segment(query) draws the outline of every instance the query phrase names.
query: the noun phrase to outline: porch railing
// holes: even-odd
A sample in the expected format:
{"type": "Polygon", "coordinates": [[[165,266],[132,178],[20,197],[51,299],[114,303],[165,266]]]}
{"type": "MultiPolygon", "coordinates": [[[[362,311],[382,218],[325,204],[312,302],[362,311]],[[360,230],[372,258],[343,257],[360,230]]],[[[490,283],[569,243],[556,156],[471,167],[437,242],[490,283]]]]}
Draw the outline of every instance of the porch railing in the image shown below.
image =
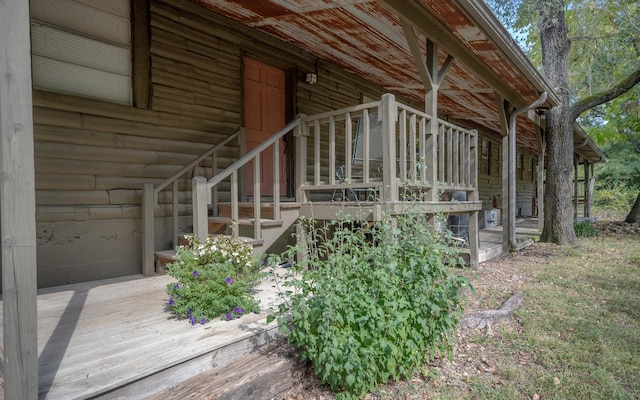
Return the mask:
{"type": "Polygon", "coordinates": [[[462,191],[471,192],[477,190],[477,132],[461,128],[443,120],[435,119],[421,111],[395,101],[395,96],[387,94],[379,101],[305,117],[299,131],[296,150],[298,201],[307,202],[314,194],[344,189],[375,192],[377,201],[396,202],[402,199],[404,192],[422,187],[421,198],[426,201],[439,201],[441,191],[462,191]]]}
{"type": "MultiPolygon", "coordinates": [[[[162,183],[155,187],[152,183],[143,184],[142,195],[143,244],[143,275],[150,275],[154,273],[155,231],[155,208],[158,203],[158,194],[171,185],[172,213],[173,228],[172,229],[174,246],[178,245],[179,229],[179,179],[190,173],[194,176],[198,175],[197,171],[203,161],[211,158],[211,175],[215,176],[218,171],[219,151],[234,140],[238,140],[238,146],[244,141],[244,127],[211,148],[203,154],[181,169],[162,183]]],[[[214,194],[213,198],[217,199],[217,195],[214,194]]]]}
{"type": "Polygon", "coordinates": [[[253,239],[260,240],[262,236],[261,199],[261,166],[260,159],[262,154],[270,149],[273,153],[273,168],[271,172],[273,179],[272,187],[274,220],[280,220],[281,216],[280,203],[280,182],[279,178],[280,158],[280,139],[285,135],[299,126],[301,118],[299,117],[288,124],[265,141],[233,163],[228,167],[208,180],[203,177],[193,177],[193,209],[194,233],[201,238],[208,236],[208,217],[207,206],[211,201],[211,194],[223,181],[230,180],[231,220],[231,226],[232,236],[237,238],[239,234],[238,224],[239,216],[239,201],[241,189],[238,184],[240,169],[251,162],[253,163],[253,217],[254,234],[253,239]]]}

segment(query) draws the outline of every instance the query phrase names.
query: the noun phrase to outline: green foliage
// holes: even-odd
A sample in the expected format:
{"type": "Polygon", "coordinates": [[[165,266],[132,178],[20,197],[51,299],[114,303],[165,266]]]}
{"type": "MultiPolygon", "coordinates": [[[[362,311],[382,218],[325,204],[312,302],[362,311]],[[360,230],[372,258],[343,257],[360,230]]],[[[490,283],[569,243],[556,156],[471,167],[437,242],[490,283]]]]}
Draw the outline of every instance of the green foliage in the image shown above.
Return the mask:
{"type": "Polygon", "coordinates": [[[631,208],[637,196],[639,189],[637,187],[629,186],[621,182],[608,183],[610,184],[599,185],[594,192],[594,206],[597,208],[613,211],[621,211],[628,212],[631,208]]]}
{"type": "Polygon", "coordinates": [[[577,237],[587,237],[598,236],[599,232],[590,222],[574,222],[574,230],[577,237]]]}
{"type": "Polygon", "coordinates": [[[167,305],[171,312],[181,318],[188,318],[191,324],[204,323],[214,318],[222,316],[228,320],[238,318],[244,313],[258,311],[258,303],[249,291],[258,284],[260,279],[259,262],[253,259],[251,245],[226,236],[209,236],[203,243],[193,235],[188,237],[189,242],[187,246],[177,248],[178,262],[168,265],[167,270],[168,274],[177,279],[177,283],[167,284],[167,292],[171,297],[167,305]]]}
{"type": "Polygon", "coordinates": [[[302,220],[301,225],[305,233],[302,242],[309,244],[308,248],[291,248],[287,255],[291,260],[298,251],[306,250],[306,258],[292,267],[292,276],[283,285],[289,289],[283,292],[286,301],[280,307],[277,318],[283,333],[288,333],[288,340],[302,349],[302,356],[311,361],[318,377],[338,393],[338,398],[357,398],[381,383],[417,372],[438,352],[451,355],[449,334],[454,331],[462,311],[461,289],[468,285],[468,280],[453,273],[449,264],[461,262],[458,251],[447,245],[447,234],[438,233],[422,213],[410,211],[374,225],[365,221],[337,220],[319,227],[313,220],[302,220]]]}

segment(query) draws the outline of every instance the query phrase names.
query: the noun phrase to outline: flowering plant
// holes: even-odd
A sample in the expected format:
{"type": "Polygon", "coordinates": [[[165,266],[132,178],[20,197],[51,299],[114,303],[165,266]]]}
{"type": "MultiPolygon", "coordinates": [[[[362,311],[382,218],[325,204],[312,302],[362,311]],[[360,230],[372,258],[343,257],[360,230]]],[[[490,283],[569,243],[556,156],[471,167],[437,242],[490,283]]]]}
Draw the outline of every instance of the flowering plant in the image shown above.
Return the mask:
{"type": "Polygon", "coordinates": [[[260,263],[252,257],[252,246],[236,239],[224,236],[210,236],[202,242],[194,235],[187,236],[188,244],[177,248],[177,262],[167,266],[167,272],[178,281],[167,285],[167,292],[170,297],[166,307],[179,318],[188,318],[191,325],[203,324],[214,318],[221,317],[227,320],[238,318],[245,313],[258,310],[258,301],[252,296],[251,291],[259,282],[261,276],[259,271],[260,263]]]}

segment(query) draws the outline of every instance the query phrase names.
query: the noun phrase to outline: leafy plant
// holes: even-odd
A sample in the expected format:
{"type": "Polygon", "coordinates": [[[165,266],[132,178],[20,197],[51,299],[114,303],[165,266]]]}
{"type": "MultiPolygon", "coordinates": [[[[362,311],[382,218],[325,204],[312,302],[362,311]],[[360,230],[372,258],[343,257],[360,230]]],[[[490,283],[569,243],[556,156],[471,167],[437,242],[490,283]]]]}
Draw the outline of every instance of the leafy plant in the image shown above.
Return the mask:
{"type": "Polygon", "coordinates": [[[258,301],[252,296],[251,291],[260,281],[259,261],[253,259],[251,245],[226,236],[209,236],[203,243],[194,235],[189,235],[188,245],[177,248],[178,262],[168,265],[166,272],[178,281],[167,285],[167,293],[171,296],[166,307],[179,318],[188,318],[192,326],[198,323],[204,324],[211,319],[221,316],[227,320],[238,318],[246,312],[252,312],[258,310],[258,301]]]}
{"type": "Polygon", "coordinates": [[[409,211],[375,224],[343,218],[321,225],[310,219],[303,219],[300,224],[303,232],[301,246],[291,248],[285,256],[292,260],[296,254],[305,254],[293,266],[290,277],[284,281],[284,301],[275,316],[270,316],[269,321],[277,318],[281,331],[288,336],[288,341],[301,348],[303,357],[311,362],[318,377],[338,393],[338,398],[356,398],[391,378],[396,379],[413,374],[438,353],[451,355],[449,334],[454,331],[462,311],[462,288],[468,285],[468,279],[453,274],[450,263],[462,263],[457,250],[447,245],[447,235],[437,231],[434,222],[418,211],[409,211]]]}
{"type": "Polygon", "coordinates": [[[590,222],[574,222],[574,229],[577,237],[588,237],[597,236],[599,233],[598,229],[593,226],[590,222]]]}

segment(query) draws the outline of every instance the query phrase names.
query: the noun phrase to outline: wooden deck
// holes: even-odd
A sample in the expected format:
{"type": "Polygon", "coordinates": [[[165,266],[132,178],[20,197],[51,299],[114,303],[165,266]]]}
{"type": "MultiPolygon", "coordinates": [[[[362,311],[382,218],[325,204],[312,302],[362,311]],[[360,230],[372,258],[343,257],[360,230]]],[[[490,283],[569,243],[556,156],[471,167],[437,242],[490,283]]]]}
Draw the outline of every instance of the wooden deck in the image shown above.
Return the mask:
{"type": "Polygon", "coordinates": [[[38,290],[38,311],[39,393],[39,399],[84,399],[91,398],[130,399],[143,398],[152,393],[172,386],[189,377],[228,362],[236,356],[252,351],[277,335],[277,324],[266,325],[266,310],[277,302],[276,292],[270,279],[265,278],[258,291],[263,313],[247,315],[231,322],[216,320],[203,325],[190,326],[187,321],[177,320],[164,310],[168,297],[165,292],[166,284],[174,281],[170,276],[162,275],[153,277],[133,276],[38,290]]]}
{"type": "MultiPolygon", "coordinates": [[[[190,326],[187,322],[174,319],[164,308],[168,297],[165,292],[165,285],[173,281],[168,275],[150,277],[133,276],[64,286],[38,290],[39,395],[41,399],[82,399],[93,398],[116,399],[141,399],[174,385],[190,377],[230,362],[233,358],[248,353],[277,336],[277,324],[266,325],[266,310],[277,303],[276,291],[270,279],[265,279],[259,288],[262,313],[249,315],[230,322],[216,320],[205,325],[190,326]]],[[[485,261],[501,253],[501,226],[480,231],[480,258],[485,261]]],[[[536,237],[537,232],[537,220],[518,221],[518,238],[536,237]]]]}

